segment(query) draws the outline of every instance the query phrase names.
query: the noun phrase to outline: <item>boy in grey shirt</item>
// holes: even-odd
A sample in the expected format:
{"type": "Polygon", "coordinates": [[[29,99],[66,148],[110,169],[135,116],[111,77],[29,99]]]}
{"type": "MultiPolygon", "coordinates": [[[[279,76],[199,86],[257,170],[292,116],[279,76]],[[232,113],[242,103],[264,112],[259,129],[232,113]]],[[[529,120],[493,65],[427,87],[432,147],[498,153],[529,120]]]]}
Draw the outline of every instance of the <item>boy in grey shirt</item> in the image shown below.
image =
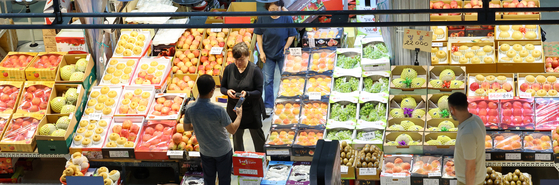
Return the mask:
{"type": "Polygon", "coordinates": [[[212,98],[215,88],[215,83],[213,79],[210,75],[203,75],[198,78],[197,83],[198,90],[200,95],[198,100],[188,105],[184,117],[184,124],[185,130],[190,130],[192,126],[200,146],[200,151],[202,162],[204,181],[205,185],[215,185],[216,175],[217,171],[220,185],[230,185],[231,177],[232,155],[232,149],[229,134],[234,134],[239,127],[242,115],[242,108],[236,108],[237,119],[232,123],[225,109],[210,102],[210,98],[212,98]]]}
{"type": "Polygon", "coordinates": [[[486,173],[485,166],[485,138],[486,132],[484,124],[480,118],[476,115],[469,113],[467,97],[464,93],[456,92],[448,97],[448,102],[451,115],[454,120],[459,121],[458,131],[456,139],[454,155],[454,161],[456,176],[458,181],[458,185],[480,185],[484,182],[486,173]]]}

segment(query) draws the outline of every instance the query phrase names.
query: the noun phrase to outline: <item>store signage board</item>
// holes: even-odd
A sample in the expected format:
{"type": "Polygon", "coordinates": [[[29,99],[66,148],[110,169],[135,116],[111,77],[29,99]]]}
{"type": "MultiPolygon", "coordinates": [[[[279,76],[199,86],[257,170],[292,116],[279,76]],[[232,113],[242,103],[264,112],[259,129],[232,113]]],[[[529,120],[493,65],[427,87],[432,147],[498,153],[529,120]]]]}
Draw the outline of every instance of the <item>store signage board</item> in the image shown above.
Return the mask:
{"type": "Polygon", "coordinates": [[[513,99],[514,97],[513,93],[511,92],[507,92],[505,93],[489,93],[488,95],[488,99],[491,100],[496,100],[509,99],[513,99]]]}
{"type": "Polygon", "coordinates": [[[223,48],[224,47],[212,47],[210,51],[210,54],[214,55],[218,55],[222,54],[223,48]]]}
{"type": "Polygon", "coordinates": [[[431,51],[432,43],[432,33],[431,31],[427,31],[410,29],[405,29],[404,31],[403,46],[404,49],[408,49],[412,50],[419,49],[422,51],[426,52],[430,52],[431,51]]]}

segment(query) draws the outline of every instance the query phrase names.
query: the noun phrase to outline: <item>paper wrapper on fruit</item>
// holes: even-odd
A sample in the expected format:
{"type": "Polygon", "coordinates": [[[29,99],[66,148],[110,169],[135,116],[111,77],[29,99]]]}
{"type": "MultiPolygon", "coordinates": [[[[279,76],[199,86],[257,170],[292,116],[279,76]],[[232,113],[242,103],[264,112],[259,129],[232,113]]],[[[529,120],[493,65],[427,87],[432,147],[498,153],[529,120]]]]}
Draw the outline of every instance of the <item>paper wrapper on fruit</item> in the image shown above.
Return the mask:
{"type": "Polygon", "coordinates": [[[28,144],[33,140],[36,130],[39,124],[39,120],[31,117],[20,117],[12,120],[12,122],[7,128],[4,137],[2,138],[2,142],[22,142],[28,144]]]}

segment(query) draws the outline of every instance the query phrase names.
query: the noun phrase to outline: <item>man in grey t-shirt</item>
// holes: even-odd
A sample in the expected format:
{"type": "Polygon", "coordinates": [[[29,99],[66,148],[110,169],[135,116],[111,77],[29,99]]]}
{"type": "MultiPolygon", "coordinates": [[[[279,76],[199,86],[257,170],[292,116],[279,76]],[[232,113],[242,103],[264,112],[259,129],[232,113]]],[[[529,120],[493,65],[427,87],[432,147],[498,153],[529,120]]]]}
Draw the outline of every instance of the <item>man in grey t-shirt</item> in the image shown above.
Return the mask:
{"type": "Polygon", "coordinates": [[[218,175],[220,185],[230,185],[231,178],[232,156],[232,149],[229,134],[234,134],[239,127],[242,116],[242,108],[236,108],[237,119],[232,123],[225,109],[210,102],[210,98],[212,98],[215,88],[215,82],[210,75],[203,75],[198,78],[197,83],[198,90],[200,95],[198,100],[188,105],[186,111],[184,118],[184,124],[185,130],[190,130],[192,126],[200,146],[200,151],[202,162],[204,184],[209,185],[215,185],[216,171],[218,175]]]}
{"type": "Polygon", "coordinates": [[[458,131],[455,144],[454,159],[455,171],[458,182],[458,185],[480,185],[484,183],[486,173],[485,166],[485,138],[486,132],[483,121],[476,115],[469,113],[467,97],[464,93],[456,92],[448,97],[449,110],[453,119],[459,122],[458,131]]]}

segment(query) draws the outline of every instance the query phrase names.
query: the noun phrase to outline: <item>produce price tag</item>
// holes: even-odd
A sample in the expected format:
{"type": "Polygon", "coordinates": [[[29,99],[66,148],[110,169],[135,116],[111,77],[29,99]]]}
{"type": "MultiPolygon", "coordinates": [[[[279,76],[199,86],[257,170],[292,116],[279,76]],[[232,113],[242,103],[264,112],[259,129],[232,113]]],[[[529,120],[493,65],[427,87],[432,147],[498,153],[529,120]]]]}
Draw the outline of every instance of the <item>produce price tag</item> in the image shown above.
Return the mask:
{"type": "Polygon", "coordinates": [[[89,115],[89,119],[91,120],[95,120],[99,121],[101,119],[102,115],[101,113],[90,113],[89,115]]]}
{"type": "Polygon", "coordinates": [[[298,56],[302,55],[302,49],[299,47],[295,47],[297,48],[289,48],[289,51],[291,55],[295,55],[298,56]]]}
{"type": "Polygon", "coordinates": [[[551,154],[541,154],[537,153],[536,155],[535,153],[535,160],[543,160],[547,161],[551,160],[551,154]]]}
{"type": "Polygon", "coordinates": [[[376,137],[375,138],[375,133],[373,132],[365,132],[367,133],[363,133],[363,140],[369,141],[375,139],[376,137]]]}
{"type": "Polygon", "coordinates": [[[211,28],[210,31],[213,32],[221,32],[222,29],[220,28],[211,28]]]}
{"type": "Polygon", "coordinates": [[[441,42],[436,42],[432,43],[432,46],[435,47],[442,47],[443,45],[443,43],[441,42]]]}
{"type": "Polygon", "coordinates": [[[169,156],[169,158],[174,159],[182,159],[183,157],[184,151],[182,150],[168,150],[167,152],[167,156],[169,156]]]}
{"type": "Polygon", "coordinates": [[[404,32],[403,44],[403,48],[406,49],[414,50],[417,48],[425,52],[429,52],[431,51],[432,43],[432,33],[431,31],[427,31],[410,29],[405,29],[404,32]]]}
{"type": "MultiPolygon", "coordinates": [[[[387,95],[386,97],[385,95],[384,97],[385,93],[380,93],[382,96],[361,96],[360,98],[361,102],[377,101],[378,102],[387,103],[388,101],[387,95]]],[[[362,93],[361,95],[363,95],[362,93]]]]}
{"type": "Polygon", "coordinates": [[[129,155],[128,151],[109,151],[109,156],[112,158],[128,158],[129,156],[129,155]]]}
{"type": "Polygon", "coordinates": [[[359,175],[376,175],[377,173],[377,168],[359,168],[359,175]]]}
{"type": "Polygon", "coordinates": [[[449,183],[449,185],[457,185],[457,180],[450,180],[449,183]]]}
{"type": "Polygon", "coordinates": [[[428,177],[440,177],[441,175],[441,173],[428,173],[428,177]]]}
{"type": "Polygon", "coordinates": [[[309,100],[320,100],[321,98],[321,92],[309,92],[309,100]]]}
{"type": "Polygon", "coordinates": [[[200,152],[196,151],[189,151],[188,154],[189,157],[200,157],[200,152]]]}
{"type": "Polygon", "coordinates": [[[274,155],[276,156],[281,155],[290,155],[289,150],[287,149],[280,149],[278,150],[267,150],[267,155],[271,155],[269,156],[274,155]]]}
{"type": "Polygon", "coordinates": [[[239,174],[254,175],[258,175],[258,170],[246,169],[239,169],[239,174]]]}
{"type": "Polygon", "coordinates": [[[521,158],[521,154],[519,153],[506,153],[505,156],[505,160],[520,160],[521,158]]]}
{"type": "Polygon", "coordinates": [[[489,93],[488,95],[488,99],[491,100],[509,99],[513,99],[514,96],[512,92],[508,92],[506,93],[489,93]]]}
{"type": "Polygon", "coordinates": [[[531,93],[519,92],[519,97],[522,98],[528,98],[526,99],[532,98],[531,93]]]}
{"type": "Polygon", "coordinates": [[[348,166],[341,165],[340,167],[341,169],[340,168],[341,172],[341,173],[346,174],[348,173],[348,166]]]}
{"type": "Polygon", "coordinates": [[[439,179],[423,179],[423,185],[439,185],[439,179]]]}
{"type": "Polygon", "coordinates": [[[491,153],[486,153],[485,156],[486,160],[491,160],[491,153]]]}
{"type": "Polygon", "coordinates": [[[393,177],[398,178],[402,177],[406,177],[406,173],[393,173],[393,177]]]}
{"type": "Polygon", "coordinates": [[[223,48],[224,47],[212,47],[209,54],[218,55],[222,54],[223,48]]]}

